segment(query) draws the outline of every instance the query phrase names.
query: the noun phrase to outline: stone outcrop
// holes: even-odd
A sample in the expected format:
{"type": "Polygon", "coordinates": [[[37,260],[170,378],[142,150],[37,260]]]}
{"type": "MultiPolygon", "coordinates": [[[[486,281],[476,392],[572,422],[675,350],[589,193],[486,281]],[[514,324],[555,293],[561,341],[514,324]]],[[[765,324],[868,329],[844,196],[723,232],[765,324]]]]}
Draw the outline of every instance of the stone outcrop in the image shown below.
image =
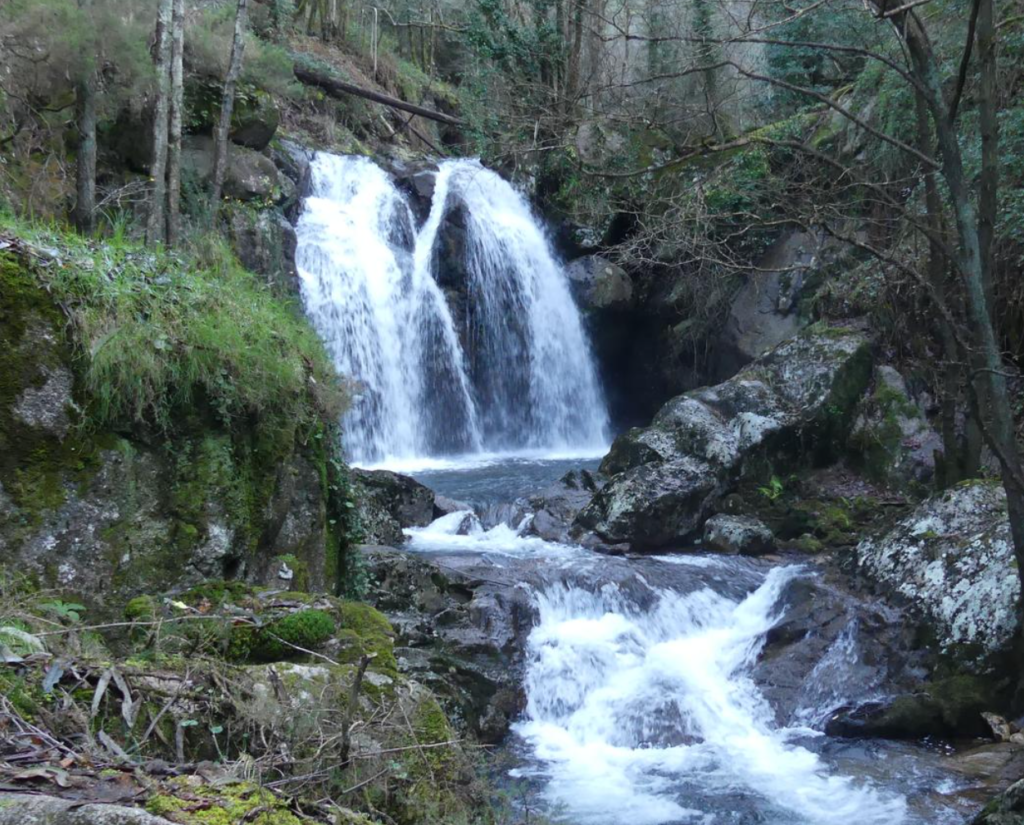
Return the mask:
{"type": "Polygon", "coordinates": [[[853,408],[867,384],[871,354],[865,335],[853,329],[813,328],[770,351],[732,379],[716,386],[695,390],[671,400],[659,411],[650,427],[635,428],[616,439],[600,470],[612,479],[576,517],[577,532],[590,531],[603,541],[612,544],[627,542],[637,549],[654,548],[686,540],[704,523],[717,499],[742,477],[766,473],[767,468],[828,457],[845,438],[853,408]]]}
{"type": "Polygon", "coordinates": [[[717,552],[753,556],[763,555],[775,551],[775,538],[771,531],[764,523],[753,517],[719,514],[708,519],[704,526],[703,548],[717,552]]]}
{"type": "Polygon", "coordinates": [[[856,548],[857,569],[886,594],[904,601],[932,631],[937,647],[967,666],[982,669],[993,659],[1009,649],[1020,625],[1017,610],[1019,587],[1003,488],[992,482],[967,483],[928,499],[882,537],[865,539],[856,548]]]}
{"type": "MultiPolygon", "coordinates": [[[[295,198],[296,192],[295,187],[289,179],[280,175],[273,161],[255,150],[230,143],[223,193],[226,198],[244,201],[268,201],[284,203],[295,198]]],[[[214,159],[214,141],[212,137],[197,135],[183,139],[182,166],[202,181],[208,181],[212,174],[214,159]]]]}
{"type": "Polygon", "coordinates": [[[365,543],[373,545],[400,545],[404,540],[403,529],[407,527],[421,527],[429,525],[435,519],[435,504],[433,491],[411,478],[397,473],[381,470],[357,470],[351,471],[359,516],[363,527],[365,543]]]}
{"type": "Polygon", "coordinates": [[[716,375],[726,378],[779,344],[796,335],[805,323],[797,312],[802,290],[811,270],[817,266],[823,239],[806,231],[785,232],[757,262],[757,271],[751,273],[733,300],[730,312],[717,343],[716,375]]]}
{"type": "Polygon", "coordinates": [[[930,424],[922,407],[912,396],[902,375],[893,367],[886,365],[876,367],[872,391],[860,402],[848,444],[866,473],[871,479],[899,488],[907,488],[926,484],[934,478],[936,466],[936,454],[943,454],[943,445],[941,437],[930,424]]]}
{"type": "Polygon", "coordinates": [[[572,261],[565,270],[574,296],[582,310],[597,312],[622,312],[630,309],[633,305],[633,284],[627,273],[618,265],[599,255],[589,255],[572,261]]]}

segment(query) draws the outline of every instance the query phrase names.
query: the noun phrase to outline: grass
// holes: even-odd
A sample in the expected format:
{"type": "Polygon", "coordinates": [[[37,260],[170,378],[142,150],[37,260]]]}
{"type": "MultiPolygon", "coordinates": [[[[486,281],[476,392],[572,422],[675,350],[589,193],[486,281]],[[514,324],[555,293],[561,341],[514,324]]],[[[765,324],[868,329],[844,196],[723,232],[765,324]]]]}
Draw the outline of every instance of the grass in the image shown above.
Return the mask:
{"type": "Polygon", "coordinates": [[[206,407],[227,426],[242,420],[294,433],[298,427],[337,420],[344,408],[345,394],[323,347],[295,304],[276,297],[238,263],[224,240],[212,234],[201,236],[184,252],[171,252],[142,247],[118,232],[101,241],[85,240],[61,227],[27,224],[7,215],[0,215],[0,233],[19,238],[32,250],[30,270],[67,315],[89,416],[97,425],[117,428],[141,422],[168,431],[181,412],[206,407]]]}

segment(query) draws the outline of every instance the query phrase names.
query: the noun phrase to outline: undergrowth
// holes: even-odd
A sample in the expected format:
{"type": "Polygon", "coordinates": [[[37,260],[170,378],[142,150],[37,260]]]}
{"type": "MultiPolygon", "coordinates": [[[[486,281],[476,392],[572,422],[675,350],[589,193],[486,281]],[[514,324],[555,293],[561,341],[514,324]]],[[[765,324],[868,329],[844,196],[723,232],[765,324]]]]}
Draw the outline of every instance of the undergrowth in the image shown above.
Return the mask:
{"type": "Polygon", "coordinates": [[[27,224],[0,214],[0,228],[30,244],[31,271],[67,314],[79,363],[79,373],[88,402],[86,413],[95,425],[115,428],[138,423],[169,429],[179,411],[207,406],[227,427],[241,419],[292,434],[299,428],[337,420],[345,406],[345,393],[321,344],[296,307],[274,296],[237,262],[224,240],[212,234],[201,236],[182,252],[147,249],[116,233],[100,242],[83,239],[60,227],[27,224]]]}

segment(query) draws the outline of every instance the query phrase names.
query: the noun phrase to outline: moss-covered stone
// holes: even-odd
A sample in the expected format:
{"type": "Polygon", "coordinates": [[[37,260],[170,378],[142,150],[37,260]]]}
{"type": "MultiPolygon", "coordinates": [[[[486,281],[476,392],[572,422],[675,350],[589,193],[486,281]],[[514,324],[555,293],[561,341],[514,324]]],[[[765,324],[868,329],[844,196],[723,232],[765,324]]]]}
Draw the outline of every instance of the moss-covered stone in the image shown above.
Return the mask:
{"type": "Polygon", "coordinates": [[[335,622],[329,614],[321,610],[308,609],[290,613],[261,626],[242,624],[233,627],[228,645],[227,654],[230,659],[242,661],[272,662],[304,655],[306,651],[316,651],[335,633],[335,622]]]}
{"type": "Polygon", "coordinates": [[[255,825],[301,825],[302,821],[288,809],[287,802],[269,791],[245,782],[213,786],[191,777],[184,777],[165,784],[162,789],[147,800],[144,808],[152,814],[169,818],[182,825],[238,825],[243,822],[255,825]]]}

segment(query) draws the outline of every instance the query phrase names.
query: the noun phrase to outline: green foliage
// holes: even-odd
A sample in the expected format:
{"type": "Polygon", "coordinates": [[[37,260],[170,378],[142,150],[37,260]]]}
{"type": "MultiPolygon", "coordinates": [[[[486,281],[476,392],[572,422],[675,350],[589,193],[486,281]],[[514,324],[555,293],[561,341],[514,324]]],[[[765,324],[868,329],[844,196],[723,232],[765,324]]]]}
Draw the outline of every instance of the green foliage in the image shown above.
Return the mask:
{"type": "MultiPolygon", "coordinates": [[[[190,72],[200,77],[219,80],[226,75],[233,39],[235,4],[229,3],[207,7],[186,32],[190,72]]],[[[296,97],[302,92],[293,75],[294,58],[284,47],[249,34],[246,40],[241,80],[243,85],[264,90],[283,97],[296,97]]]]}
{"type": "MultiPolygon", "coordinates": [[[[843,46],[860,46],[871,44],[874,22],[856,6],[843,4],[830,4],[827,14],[807,14],[795,15],[787,22],[773,29],[771,39],[782,42],[766,46],[766,61],[769,77],[780,82],[824,94],[853,80],[864,65],[866,59],[860,55],[830,52],[811,46],[788,44],[827,43],[843,46]]],[[[777,84],[765,99],[765,105],[773,116],[783,115],[799,110],[812,101],[806,95],[777,84]]]]}
{"type": "Polygon", "coordinates": [[[227,653],[229,659],[262,662],[272,662],[304,655],[304,651],[314,651],[323,645],[335,633],[335,623],[330,614],[315,608],[291,613],[260,626],[246,625],[237,625],[232,631],[228,646],[227,653]]]}
{"type": "Polygon", "coordinates": [[[52,601],[42,603],[38,606],[41,611],[48,613],[54,616],[63,623],[68,624],[77,624],[81,621],[82,615],[86,609],[84,605],[72,602],[65,602],[59,599],[55,599],[52,601]]]}
{"type": "Polygon", "coordinates": [[[767,486],[761,486],[757,488],[758,493],[771,502],[774,502],[783,496],[785,489],[783,481],[777,476],[773,474],[767,486]]]}
{"type": "Polygon", "coordinates": [[[339,418],[344,402],[333,368],[319,340],[296,309],[277,299],[233,258],[222,238],[209,237],[188,256],[147,249],[127,243],[94,243],[57,230],[16,226],[16,232],[54,250],[54,264],[32,273],[68,312],[89,403],[87,413],[96,425],[115,428],[141,422],[169,430],[180,411],[208,407],[225,427],[244,420],[290,444],[292,433],[339,418]]]}

